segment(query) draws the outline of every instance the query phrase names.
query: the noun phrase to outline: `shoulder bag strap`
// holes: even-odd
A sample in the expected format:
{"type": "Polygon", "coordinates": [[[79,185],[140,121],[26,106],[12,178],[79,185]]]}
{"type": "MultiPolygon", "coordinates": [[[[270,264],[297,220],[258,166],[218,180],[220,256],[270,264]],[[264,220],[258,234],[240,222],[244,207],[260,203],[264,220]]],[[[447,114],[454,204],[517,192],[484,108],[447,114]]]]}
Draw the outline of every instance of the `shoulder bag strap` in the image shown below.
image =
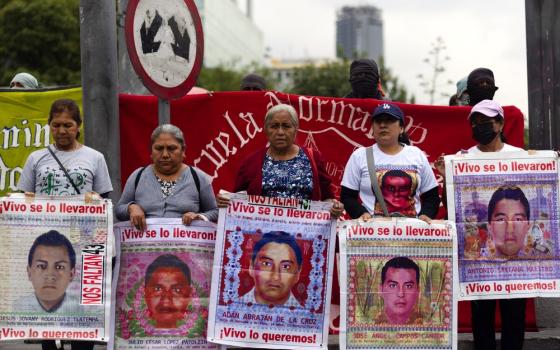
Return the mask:
{"type": "MultiPolygon", "coordinates": [[[[197,191],[198,191],[199,203],[202,204],[201,200],[200,189],[200,181],[198,176],[196,172],[193,167],[189,166],[189,168],[193,178],[197,191]]],[[[198,209],[201,210],[201,208],[198,209]]]]}
{"type": "Polygon", "coordinates": [[[78,188],[73,181],[65,168],[62,164],[61,162],[52,150],[49,145],[47,148],[49,152],[58,164],[60,168],[64,173],[67,179],[75,190],[77,194],[81,194],[80,190],[78,188]]]}
{"type": "Polygon", "coordinates": [[[379,203],[383,211],[384,216],[389,216],[389,215],[385,201],[381,193],[377,178],[375,167],[373,151],[373,146],[369,146],[371,147],[366,148],[366,156],[371,185],[377,202],[379,203]]]}

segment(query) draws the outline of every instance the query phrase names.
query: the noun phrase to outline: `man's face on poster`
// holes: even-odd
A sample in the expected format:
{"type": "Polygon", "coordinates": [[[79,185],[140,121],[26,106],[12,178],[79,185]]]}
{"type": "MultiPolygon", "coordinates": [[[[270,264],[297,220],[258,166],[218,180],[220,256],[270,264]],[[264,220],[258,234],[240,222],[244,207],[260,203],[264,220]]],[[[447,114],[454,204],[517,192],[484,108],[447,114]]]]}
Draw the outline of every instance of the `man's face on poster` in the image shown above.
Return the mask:
{"type": "Polygon", "coordinates": [[[384,301],[384,312],[389,323],[394,324],[404,324],[408,323],[416,305],[419,297],[419,287],[417,281],[416,271],[414,269],[389,267],[387,270],[385,278],[380,288],[381,295],[384,301]]]}
{"type": "Polygon", "coordinates": [[[177,322],[183,319],[190,302],[190,285],[184,273],[178,267],[160,267],[154,271],[146,285],[145,290],[145,299],[151,319],[155,321],[155,328],[177,328],[177,322]]]}
{"type": "Polygon", "coordinates": [[[49,310],[60,303],[64,297],[66,290],[74,275],[75,269],[71,267],[71,263],[68,251],[65,246],[54,246],[38,245],[33,254],[31,265],[27,267],[27,271],[28,277],[33,286],[37,298],[42,306],[47,310],[49,310]]]}
{"type": "Polygon", "coordinates": [[[512,256],[517,255],[524,245],[529,228],[529,224],[525,208],[520,200],[503,199],[498,201],[491,216],[490,227],[495,246],[497,250],[501,255],[508,256],[512,256]]]}
{"type": "Polygon", "coordinates": [[[403,172],[402,176],[394,175],[387,175],[383,177],[382,190],[381,188],[382,194],[388,206],[389,211],[399,211],[410,208],[410,197],[412,186],[412,179],[403,172]]]}
{"type": "Polygon", "coordinates": [[[288,244],[271,242],[264,245],[259,251],[250,267],[249,273],[254,280],[255,286],[255,300],[259,303],[265,304],[282,305],[288,300],[291,294],[291,290],[299,280],[300,268],[297,263],[296,254],[288,244]]]}

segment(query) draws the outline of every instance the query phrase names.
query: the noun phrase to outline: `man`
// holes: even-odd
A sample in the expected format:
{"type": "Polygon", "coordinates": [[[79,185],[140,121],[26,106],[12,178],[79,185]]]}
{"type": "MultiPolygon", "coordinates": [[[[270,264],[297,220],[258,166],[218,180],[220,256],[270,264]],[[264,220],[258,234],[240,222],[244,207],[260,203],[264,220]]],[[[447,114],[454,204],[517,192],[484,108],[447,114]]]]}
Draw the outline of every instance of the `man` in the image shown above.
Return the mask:
{"type": "Polygon", "coordinates": [[[253,249],[249,271],[250,276],[254,279],[254,288],[239,299],[244,303],[254,303],[278,306],[293,307],[299,308],[303,305],[295,298],[291,291],[299,279],[302,263],[302,256],[301,249],[293,236],[286,232],[280,231],[273,231],[264,234],[260,240],[256,243],[253,249]]]}
{"type": "Polygon", "coordinates": [[[15,303],[14,312],[33,312],[31,313],[44,312],[54,314],[66,314],[79,312],[79,303],[77,299],[68,295],[66,291],[75,274],[76,255],[75,251],[70,242],[66,237],[57,231],[51,230],[37,237],[29,250],[28,257],[27,275],[34,288],[34,295],[23,297],[15,303]]]}
{"type": "Polygon", "coordinates": [[[407,216],[414,216],[416,215],[414,207],[414,194],[416,191],[416,186],[413,186],[413,180],[411,175],[401,170],[390,170],[383,174],[381,181],[381,192],[386,203],[388,212],[390,213],[397,212],[407,216]]]}
{"type": "Polygon", "coordinates": [[[351,85],[352,91],[344,97],[347,98],[366,98],[383,99],[384,93],[381,87],[379,70],[376,62],[371,59],[357,59],[352,62],[350,66],[349,81],[351,85]]]}
{"type": "Polygon", "coordinates": [[[257,74],[253,73],[247,75],[243,78],[241,82],[240,89],[242,91],[262,91],[266,90],[266,83],[265,79],[261,76],[257,74]]]}
{"type": "Polygon", "coordinates": [[[494,252],[500,257],[510,258],[531,253],[532,249],[526,242],[526,238],[529,231],[529,226],[530,210],[529,203],[525,195],[521,189],[515,186],[502,186],[493,193],[488,205],[488,220],[492,241],[487,243],[496,247],[488,246],[489,252],[494,252]]]}
{"type": "Polygon", "coordinates": [[[191,276],[189,266],[176,256],[171,254],[164,254],[155,259],[147,268],[145,278],[145,301],[151,318],[155,323],[155,328],[178,328],[178,321],[183,319],[190,303],[191,281],[191,276]]]}
{"type": "Polygon", "coordinates": [[[486,68],[477,68],[470,73],[467,78],[467,87],[466,91],[469,97],[469,105],[474,106],[480,102],[484,100],[492,100],[496,91],[499,89],[495,86],[495,82],[493,73],[490,69],[486,68]]]}
{"type": "Polygon", "coordinates": [[[379,288],[379,292],[384,302],[383,311],[375,318],[375,323],[386,323],[398,325],[413,324],[417,324],[422,322],[422,318],[417,309],[417,304],[419,297],[419,281],[420,273],[418,265],[413,261],[406,257],[396,257],[389,260],[382,269],[381,274],[381,284],[379,288]]]}
{"type": "Polygon", "coordinates": [[[37,79],[32,75],[28,73],[22,72],[23,73],[19,73],[14,76],[10,83],[10,88],[15,89],[35,89],[39,88],[39,85],[37,79]]]}

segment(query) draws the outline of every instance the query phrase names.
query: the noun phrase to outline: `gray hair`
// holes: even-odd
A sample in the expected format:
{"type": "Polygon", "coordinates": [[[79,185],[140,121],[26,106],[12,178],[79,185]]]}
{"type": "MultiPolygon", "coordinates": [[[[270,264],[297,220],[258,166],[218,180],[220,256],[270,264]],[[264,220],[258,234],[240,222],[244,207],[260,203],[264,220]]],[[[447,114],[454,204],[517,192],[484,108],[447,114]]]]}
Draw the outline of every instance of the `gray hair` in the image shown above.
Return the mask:
{"type": "Polygon", "coordinates": [[[153,145],[156,139],[162,134],[169,134],[180,144],[182,149],[185,150],[185,142],[183,133],[177,126],[170,124],[163,124],[154,129],[151,135],[151,145],[153,145]]]}
{"type": "Polygon", "coordinates": [[[299,121],[296,110],[291,105],[285,104],[279,104],[269,109],[266,114],[264,120],[264,125],[266,126],[274,115],[280,112],[287,112],[289,115],[295,128],[298,129],[299,127],[299,121]]]}

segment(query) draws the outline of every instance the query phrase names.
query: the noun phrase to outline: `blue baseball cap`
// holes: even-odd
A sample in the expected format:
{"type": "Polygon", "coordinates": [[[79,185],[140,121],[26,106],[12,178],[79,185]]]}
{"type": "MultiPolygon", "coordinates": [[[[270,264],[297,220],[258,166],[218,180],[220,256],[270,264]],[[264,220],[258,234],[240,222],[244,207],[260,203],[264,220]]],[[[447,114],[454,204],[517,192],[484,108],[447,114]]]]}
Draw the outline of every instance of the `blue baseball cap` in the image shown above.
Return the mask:
{"type": "Polygon", "coordinates": [[[396,105],[389,103],[382,103],[376,107],[373,113],[372,118],[374,119],[378,116],[386,114],[393,117],[398,120],[402,121],[404,124],[404,114],[400,108],[396,105]]]}

